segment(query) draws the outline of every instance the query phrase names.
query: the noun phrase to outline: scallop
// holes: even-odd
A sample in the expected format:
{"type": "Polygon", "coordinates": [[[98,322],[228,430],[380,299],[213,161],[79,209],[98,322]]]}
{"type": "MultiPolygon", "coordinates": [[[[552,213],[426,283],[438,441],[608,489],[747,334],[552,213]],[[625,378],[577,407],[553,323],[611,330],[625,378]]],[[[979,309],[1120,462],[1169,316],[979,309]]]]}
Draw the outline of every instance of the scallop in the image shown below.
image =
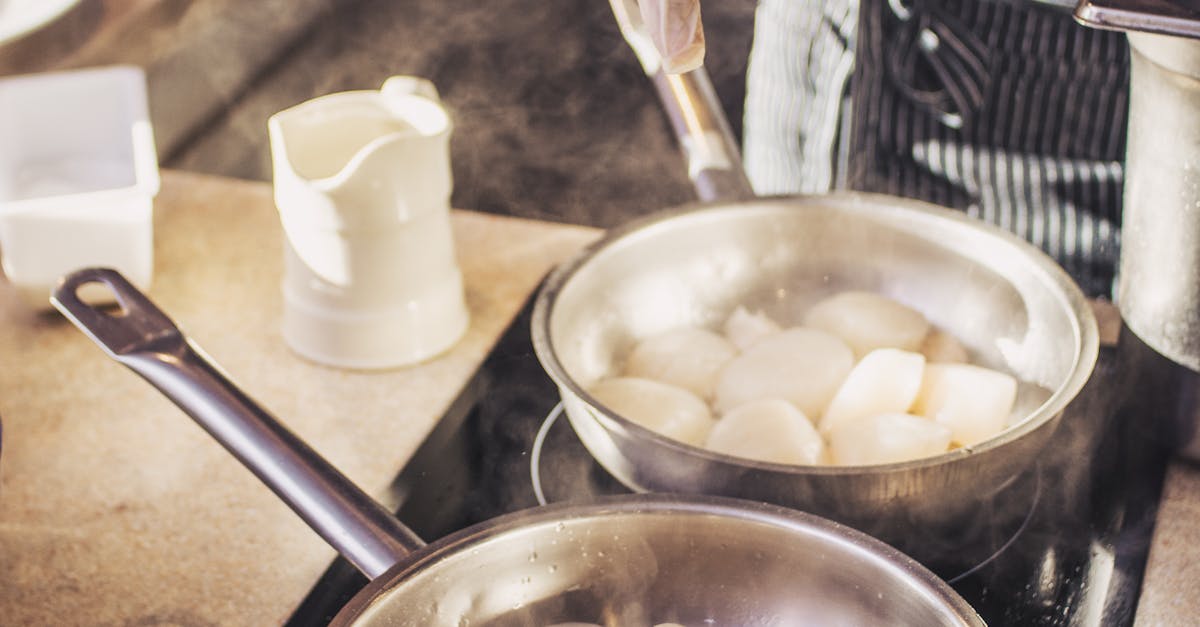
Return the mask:
{"type": "Polygon", "coordinates": [[[1006,373],[971,364],[929,364],[926,368],[919,394],[913,408],[914,412],[946,426],[953,432],[953,441],[963,446],[971,446],[994,436],[1004,429],[1015,402],[1017,390],[1017,380],[1006,373]]]}
{"type": "Polygon", "coordinates": [[[715,385],[714,402],[717,412],[724,413],[750,401],[772,398],[788,400],[807,416],[820,416],[842,381],[852,368],[854,360],[853,353],[846,343],[826,332],[802,327],[794,327],[760,340],[727,364],[719,374],[715,385]]]}
{"type": "Polygon", "coordinates": [[[952,335],[939,329],[931,329],[922,343],[920,352],[925,355],[927,361],[934,363],[965,363],[969,361],[969,357],[966,347],[956,338],[952,335]]]}
{"type": "Polygon", "coordinates": [[[742,306],[738,306],[726,321],[723,327],[723,332],[726,338],[741,350],[745,350],[762,338],[781,331],[780,325],[760,311],[752,313],[742,306]]]}
{"type": "Polygon", "coordinates": [[[951,439],[951,430],[946,426],[922,417],[903,413],[886,413],[838,423],[830,434],[830,449],[832,463],[839,465],[864,465],[902,462],[940,454],[948,450],[951,439]]]}
{"type": "Polygon", "coordinates": [[[715,332],[700,328],[682,327],[652,336],[637,344],[627,359],[624,372],[625,376],[650,379],[684,388],[705,400],[711,397],[715,379],[720,368],[738,353],[734,344],[715,332]]]}
{"type": "Polygon", "coordinates": [[[738,406],[718,420],[708,435],[705,447],[718,453],[772,463],[802,465],[815,465],[821,461],[825,444],[807,416],[790,403],[780,399],[765,399],[738,406]]]}
{"type": "Polygon", "coordinates": [[[603,405],[614,412],[650,430],[670,438],[695,446],[703,445],[714,422],[711,411],[705,402],[688,390],[653,380],[629,377],[617,377],[601,380],[589,390],[590,394],[603,405]]]}
{"type": "Polygon", "coordinates": [[[931,326],[921,313],[889,298],[872,292],[851,291],[841,293],[820,301],[809,310],[804,319],[804,325],[832,333],[850,345],[856,355],[860,357],[877,348],[894,348],[917,352],[931,326]]]}
{"type": "Polygon", "coordinates": [[[921,388],[925,357],[919,353],[887,348],[873,350],[855,365],[837,391],[820,422],[820,432],[827,434],[839,423],[885,413],[906,413],[913,404],[921,388]]]}

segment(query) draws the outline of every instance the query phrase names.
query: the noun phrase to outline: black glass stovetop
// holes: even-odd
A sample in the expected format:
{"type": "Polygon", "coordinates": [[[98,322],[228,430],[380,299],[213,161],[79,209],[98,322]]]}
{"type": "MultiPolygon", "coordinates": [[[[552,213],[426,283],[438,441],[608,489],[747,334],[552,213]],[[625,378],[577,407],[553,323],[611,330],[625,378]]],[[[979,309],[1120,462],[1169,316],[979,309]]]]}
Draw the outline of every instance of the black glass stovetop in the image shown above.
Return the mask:
{"type": "MultiPolygon", "coordinates": [[[[1123,331],[1118,347],[1103,346],[1095,375],[1064,418],[1036,466],[1014,481],[1011,497],[978,509],[982,524],[966,538],[928,537],[917,540],[940,548],[922,562],[953,586],[992,625],[1132,625],[1150,542],[1167,455],[1154,437],[1155,399],[1169,398],[1171,382],[1154,354],[1123,331]]],[[[534,356],[529,330],[532,301],[525,306],[457,400],[393,483],[400,518],[427,541],[506,512],[558,501],[585,501],[596,496],[628,492],[590,457],[565,418],[558,419],[556,390],[534,356]]],[[[335,560],[286,624],[292,627],[324,626],[367,580],[341,558],[335,560]]]]}

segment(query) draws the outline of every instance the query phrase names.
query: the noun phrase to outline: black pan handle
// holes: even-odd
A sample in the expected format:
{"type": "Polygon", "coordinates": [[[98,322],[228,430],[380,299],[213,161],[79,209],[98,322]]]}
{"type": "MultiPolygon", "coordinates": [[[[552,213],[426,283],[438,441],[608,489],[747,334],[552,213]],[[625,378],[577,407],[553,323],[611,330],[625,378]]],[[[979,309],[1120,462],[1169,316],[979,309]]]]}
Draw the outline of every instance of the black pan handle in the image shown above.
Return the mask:
{"type": "Polygon", "coordinates": [[[117,361],[139,374],[187,413],[292,508],[317,533],[370,579],[378,576],[423,544],[422,540],[243,392],[150,300],[115,270],[90,268],[78,271],[63,278],[50,300],[54,306],[117,361]],[[80,288],[97,284],[108,288],[116,298],[116,309],[99,309],[80,299],[80,288]]]}

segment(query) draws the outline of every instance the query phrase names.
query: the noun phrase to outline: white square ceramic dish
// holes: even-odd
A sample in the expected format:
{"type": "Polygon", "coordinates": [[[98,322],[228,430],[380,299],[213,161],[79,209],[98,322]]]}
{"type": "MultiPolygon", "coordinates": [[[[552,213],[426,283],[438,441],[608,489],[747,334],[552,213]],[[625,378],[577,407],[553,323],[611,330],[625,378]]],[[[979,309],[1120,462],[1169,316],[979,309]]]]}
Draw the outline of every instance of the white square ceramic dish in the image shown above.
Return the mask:
{"type": "Polygon", "coordinates": [[[153,263],[152,205],[159,186],[159,173],[151,124],[148,118],[144,72],[135,66],[118,66],[0,78],[0,259],[6,277],[33,306],[49,307],[48,295],[62,275],[85,266],[104,266],[117,269],[142,288],[149,286],[153,263]]]}

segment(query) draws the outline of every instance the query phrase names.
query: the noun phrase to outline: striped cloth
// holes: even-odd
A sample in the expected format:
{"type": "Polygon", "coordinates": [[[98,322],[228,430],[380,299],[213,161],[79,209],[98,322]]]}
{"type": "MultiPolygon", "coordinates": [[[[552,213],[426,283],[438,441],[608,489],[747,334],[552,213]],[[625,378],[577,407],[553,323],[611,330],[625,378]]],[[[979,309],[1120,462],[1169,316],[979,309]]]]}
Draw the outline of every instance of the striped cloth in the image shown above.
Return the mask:
{"type": "Polygon", "coordinates": [[[1033,3],[992,0],[760,0],[747,78],[743,152],[749,176],[758,194],[818,193],[832,189],[856,189],[916,198],[959,209],[1016,233],[1051,254],[1091,296],[1110,296],[1117,262],[1129,55],[1123,35],[1082,28],[1065,12],[1033,3]]]}

